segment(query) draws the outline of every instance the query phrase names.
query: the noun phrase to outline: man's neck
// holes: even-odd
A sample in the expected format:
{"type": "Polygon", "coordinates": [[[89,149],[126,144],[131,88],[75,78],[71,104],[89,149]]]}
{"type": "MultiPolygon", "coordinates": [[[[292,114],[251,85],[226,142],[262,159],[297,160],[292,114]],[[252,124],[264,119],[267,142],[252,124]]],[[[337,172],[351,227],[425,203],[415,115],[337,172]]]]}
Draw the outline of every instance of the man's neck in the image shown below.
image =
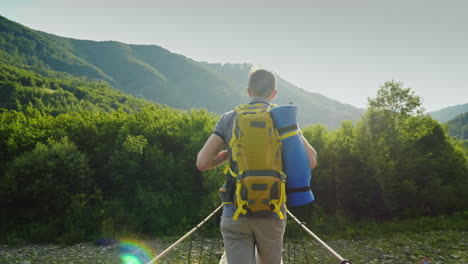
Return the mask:
{"type": "Polygon", "coordinates": [[[264,103],[269,104],[272,102],[268,99],[263,97],[250,97],[250,103],[264,103]]]}

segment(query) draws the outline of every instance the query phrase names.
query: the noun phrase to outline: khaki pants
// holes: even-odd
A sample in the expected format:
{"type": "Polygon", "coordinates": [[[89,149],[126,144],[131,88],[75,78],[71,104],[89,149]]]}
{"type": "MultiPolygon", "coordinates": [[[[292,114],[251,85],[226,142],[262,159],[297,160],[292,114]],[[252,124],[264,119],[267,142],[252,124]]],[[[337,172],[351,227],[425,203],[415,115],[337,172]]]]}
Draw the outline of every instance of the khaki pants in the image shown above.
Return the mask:
{"type": "Polygon", "coordinates": [[[241,217],[236,221],[223,217],[221,221],[221,232],[223,236],[226,257],[229,264],[280,264],[282,261],[283,236],[286,228],[286,220],[277,220],[269,218],[251,217],[241,217]],[[257,254],[254,253],[257,249],[257,254]]]}

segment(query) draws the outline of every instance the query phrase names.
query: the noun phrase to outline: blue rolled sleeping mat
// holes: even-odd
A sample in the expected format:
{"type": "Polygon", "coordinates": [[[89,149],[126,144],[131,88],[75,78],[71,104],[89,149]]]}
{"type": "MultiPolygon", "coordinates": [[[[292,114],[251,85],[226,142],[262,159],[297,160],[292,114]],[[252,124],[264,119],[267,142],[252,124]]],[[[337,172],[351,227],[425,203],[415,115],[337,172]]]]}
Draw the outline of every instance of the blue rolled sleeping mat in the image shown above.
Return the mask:
{"type": "Polygon", "coordinates": [[[287,176],[286,181],[287,203],[288,206],[299,206],[314,202],[314,197],[310,188],[311,174],[311,170],[308,157],[304,146],[299,134],[293,132],[298,131],[297,120],[297,106],[293,105],[287,105],[275,107],[270,110],[274,124],[279,133],[282,143],[282,154],[283,170],[287,176]]]}

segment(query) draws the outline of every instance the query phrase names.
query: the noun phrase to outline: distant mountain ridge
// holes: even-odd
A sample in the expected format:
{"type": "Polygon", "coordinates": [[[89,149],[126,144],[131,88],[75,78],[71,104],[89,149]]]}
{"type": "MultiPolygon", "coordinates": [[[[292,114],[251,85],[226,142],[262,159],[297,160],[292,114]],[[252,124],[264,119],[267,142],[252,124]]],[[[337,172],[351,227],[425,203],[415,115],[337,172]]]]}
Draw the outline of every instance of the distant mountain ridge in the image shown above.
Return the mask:
{"type": "Polygon", "coordinates": [[[463,113],[468,112],[468,103],[464,104],[462,104],[448,107],[435,111],[429,112],[428,114],[430,115],[436,120],[442,123],[444,123],[450,120],[463,113]]]}
{"type": "MultiPolygon", "coordinates": [[[[253,65],[247,64],[214,64],[198,62],[154,45],[130,45],[113,41],[101,42],[71,39],[33,30],[0,16],[0,63],[34,71],[47,76],[51,71],[62,72],[108,83],[123,92],[177,108],[188,109],[195,107],[203,107],[215,113],[222,113],[247,100],[245,93],[246,81],[253,65]]],[[[299,122],[303,125],[321,123],[335,129],[344,120],[359,120],[363,110],[339,102],[318,94],[309,92],[297,87],[278,76],[278,84],[279,94],[274,103],[283,104],[292,102],[300,107],[299,122]]]]}
{"type": "MultiPolygon", "coordinates": [[[[277,75],[278,96],[273,102],[281,105],[292,103],[299,106],[298,118],[302,124],[320,123],[325,124],[334,124],[338,125],[343,120],[355,120],[361,115],[363,111],[358,109],[353,106],[341,103],[317,93],[311,93],[295,86],[277,75]]],[[[245,90],[248,85],[248,76],[253,66],[250,64],[232,64],[228,63],[224,64],[203,62],[204,65],[221,74],[245,90]]],[[[248,99],[244,92],[243,98],[244,102],[248,99]]]]}

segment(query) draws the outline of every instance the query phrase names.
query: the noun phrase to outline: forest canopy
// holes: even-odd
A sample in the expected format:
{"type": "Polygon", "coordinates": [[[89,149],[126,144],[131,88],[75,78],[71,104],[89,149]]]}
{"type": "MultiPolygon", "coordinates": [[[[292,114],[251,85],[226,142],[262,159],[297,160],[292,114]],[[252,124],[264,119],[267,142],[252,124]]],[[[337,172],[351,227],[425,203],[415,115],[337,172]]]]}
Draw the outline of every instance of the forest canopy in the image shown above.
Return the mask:
{"type": "MultiPolygon", "coordinates": [[[[72,242],[91,238],[99,234],[125,227],[154,235],[173,234],[192,225],[219,203],[217,192],[223,180],[222,169],[201,173],[195,167],[196,154],[212,132],[218,116],[203,110],[182,111],[156,105],[121,94],[102,84],[75,79],[45,77],[3,65],[0,81],[2,95],[0,119],[0,239],[4,240],[16,237],[37,241],[57,241],[72,242]]],[[[355,123],[346,120],[336,131],[329,131],[322,124],[303,128],[303,134],[318,151],[318,166],[313,172],[312,189],[316,197],[313,207],[318,216],[333,217],[344,215],[354,220],[408,218],[422,216],[444,215],[467,209],[468,163],[460,142],[450,137],[446,128],[428,116],[422,115],[420,98],[399,82],[386,82],[379,90],[376,97],[369,99],[369,107],[362,120],[355,123]]]]}

